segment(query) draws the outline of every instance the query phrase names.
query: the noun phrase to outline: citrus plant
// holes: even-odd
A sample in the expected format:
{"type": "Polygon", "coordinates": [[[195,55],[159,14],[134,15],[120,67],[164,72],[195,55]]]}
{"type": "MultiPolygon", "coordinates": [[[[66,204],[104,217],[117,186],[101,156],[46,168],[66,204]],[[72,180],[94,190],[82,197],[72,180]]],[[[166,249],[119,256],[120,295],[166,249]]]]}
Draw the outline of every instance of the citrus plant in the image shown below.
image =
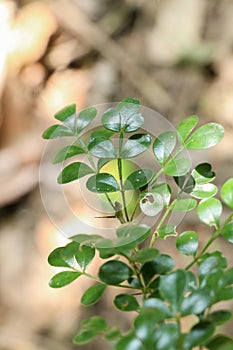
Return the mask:
{"type": "Polygon", "coordinates": [[[71,105],[58,112],[54,117],[61,122],[48,128],[43,134],[43,138],[50,139],[72,136],[71,144],[63,148],[55,155],[54,163],[65,163],[64,167],[58,177],[58,183],[62,185],[86,177],[86,188],[95,194],[109,206],[107,217],[116,218],[115,238],[109,239],[94,233],[90,235],[83,232],[74,236],[67,245],[56,249],[50,254],[48,260],[50,265],[65,268],[50,279],[50,286],[55,289],[65,286],[83,276],[93,280],[93,285],[85,291],[81,299],[81,305],[92,306],[100,300],[109,286],[122,290],[113,301],[114,307],[123,312],[132,312],[132,326],[126,333],[97,315],[82,321],[79,332],[74,338],[74,343],[80,345],[92,341],[96,336],[100,335],[113,342],[114,350],[189,350],[194,348],[216,350],[233,350],[233,339],[218,332],[218,326],[223,324],[231,318],[231,312],[215,305],[227,300],[233,299],[233,268],[227,266],[227,261],[221,251],[213,251],[209,248],[215,240],[220,237],[233,244],[233,178],[228,179],[219,190],[212,182],[216,178],[211,164],[204,162],[192,168],[190,159],[184,156],[184,150],[204,150],[217,144],[224,135],[224,128],[215,122],[198,126],[198,116],[190,116],[182,120],[175,131],[166,131],[155,137],[143,130],[144,119],[140,111],[139,99],[127,98],[103,113],[100,127],[84,136],[85,128],[90,125],[97,114],[96,108],[92,107],[83,110],[77,115],[75,105],[71,105]],[[181,232],[170,220],[172,213],[195,211],[200,221],[211,233],[210,238],[206,238],[204,245],[200,245],[198,232],[188,230],[181,232]],[[176,268],[176,263],[172,257],[159,251],[156,245],[157,240],[169,239],[169,235],[175,237],[175,249],[188,257],[188,264],[182,268],[176,268]],[[126,177],[124,171],[125,162],[145,152],[153,153],[153,162],[150,168],[135,168],[126,177]],[[93,261],[96,253],[103,261],[96,277],[87,270],[93,261]],[[193,315],[193,322],[188,331],[183,329],[183,318],[193,315]],[[102,170],[114,160],[118,175],[102,170]],[[134,206],[129,209],[127,191],[134,191],[134,206]],[[154,224],[150,226],[143,224],[143,217],[154,218],[154,224]],[[66,160],[84,156],[87,161],[73,161],[68,164],[66,160]]]}

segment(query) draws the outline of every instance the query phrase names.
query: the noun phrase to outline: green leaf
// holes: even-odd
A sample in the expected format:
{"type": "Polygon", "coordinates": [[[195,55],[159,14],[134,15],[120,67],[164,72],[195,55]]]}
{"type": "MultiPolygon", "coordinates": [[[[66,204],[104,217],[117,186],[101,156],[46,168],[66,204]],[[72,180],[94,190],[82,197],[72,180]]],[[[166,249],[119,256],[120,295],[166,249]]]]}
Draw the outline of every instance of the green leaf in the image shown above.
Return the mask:
{"type": "Polygon", "coordinates": [[[90,136],[88,142],[90,144],[96,140],[97,139],[101,138],[106,140],[110,138],[113,134],[114,136],[114,132],[107,130],[104,128],[98,128],[98,129],[93,131],[90,136]]]}
{"type": "Polygon", "coordinates": [[[177,236],[176,226],[172,224],[168,224],[166,225],[165,225],[161,227],[157,230],[158,236],[161,239],[165,239],[170,236],[177,236]]]}
{"type": "Polygon", "coordinates": [[[116,307],[117,308],[122,311],[138,311],[140,307],[138,302],[136,298],[132,295],[128,294],[120,294],[116,296],[114,300],[114,304],[116,307]]]}
{"type": "Polygon", "coordinates": [[[69,284],[75,280],[83,274],[81,272],[67,271],[63,271],[53,276],[49,283],[50,287],[55,288],[60,288],[69,284]]]}
{"type": "Polygon", "coordinates": [[[59,124],[55,124],[50,127],[43,132],[42,137],[45,139],[52,139],[69,136],[73,136],[73,134],[72,130],[71,130],[65,126],[59,124]]]}
{"type": "Polygon", "coordinates": [[[157,330],[156,335],[156,347],[153,349],[160,350],[177,350],[179,347],[178,341],[180,335],[179,328],[177,323],[171,323],[167,324],[162,324],[160,328],[157,330]]]}
{"type": "Polygon", "coordinates": [[[74,256],[78,249],[79,245],[77,242],[71,242],[64,247],[60,247],[51,252],[48,258],[48,261],[51,266],[62,267],[74,267],[74,256]]]}
{"type": "Polygon", "coordinates": [[[77,132],[80,133],[84,128],[88,126],[95,117],[97,113],[97,109],[94,107],[88,107],[80,112],[77,119],[77,132]]]}
{"type": "Polygon", "coordinates": [[[149,298],[143,302],[143,309],[148,308],[152,309],[154,312],[158,312],[157,311],[161,314],[159,315],[163,315],[162,318],[169,318],[173,317],[173,315],[166,304],[161,300],[156,298],[149,298]]]}
{"type": "Polygon", "coordinates": [[[84,328],[94,330],[99,333],[99,332],[104,331],[108,331],[109,329],[108,325],[107,325],[106,321],[103,317],[97,316],[93,316],[93,317],[86,319],[85,319],[81,322],[81,326],[84,328]]]}
{"type": "Polygon", "coordinates": [[[190,198],[186,198],[184,199],[176,200],[172,206],[172,210],[177,211],[188,211],[192,210],[196,207],[197,203],[198,202],[194,199],[190,198]]]}
{"type": "Polygon", "coordinates": [[[76,155],[82,154],[85,153],[83,149],[78,147],[74,145],[70,145],[72,146],[67,146],[61,149],[56,155],[53,161],[54,165],[55,164],[59,163],[67,159],[76,155]]]}
{"type": "Polygon", "coordinates": [[[71,242],[64,247],[63,248],[61,252],[61,255],[64,261],[66,261],[71,267],[75,267],[76,264],[75,255],[77,252],[79,247],[79,243],[75,242],[71,242]]]}
{"type": "Polygon", "coordinates": [[[54,115],[55,118],[60,121],[63,122],[67,121],[67,119],[71,119],[70,118],[75,116],[76,112],[76,106],[74,103],[63,108],[54,115]]]}
{"type": "Polygon", "coordinates": [[[190,160],[189,160],[185,158],[175,158],[177,159],[172,159],[165,165],[164,170],[165,173],[170,176],[182,176],[187,174],[191,166],[190,160]]]}
{"type": "Polygon", "coordinates": [[[78,333],[73,339],[74,344],[81,345],[86,344],[92,341],[97,334],[95,330],[89,329],[85,330],[83,330],[78,333]]]}
{"type": "Polygon", "coordinates": [[[124,159],[125,158],[132,158],[146,151],[149,147],[151,143],[151,136],[148,134],[134,134],[128,139],[122,148],[122,149],[119,156],[124,159]]]}
{"type": "Polygon", "coordinates": [[[75,255],[76,260],[80,267],[82,271],[84,271],[93,259],[95,255],[95,248],[92,246],[84,245],[80,245],[76,254],[75,255]]]}
{"type": "Polygon", "coordinates": [[[213,334],[215,330],[215,328],[213,324],[207,321],[202,321],[194,326],[186,337],[185,341],[185,345],[186,345],[188,349],[192,349],[193,347],[202,345],[206,344],[209,339],[213,334]]]}
{"type": "Polygon", "coordinates": [[[98,284],[93,286],[92,286],[86,290],[81,299],[81,303],[85,306],[89,306],[94,304],[98,302],[101,298],[106,288],[106,285],[104,284],[98,284]]]}
{"type": "Polygon", "coordinates": [[[116,260],[111,260],[102,265],[99,270],[99,278],[105,283],[111,285],[118,285],[122,282],[129,279],[133,273],[133,272],[130,267],[126,264],[120,261],[116,260]]]}
{"type": "Polygon", "coordinates": [[[131,259],[132,260],[136,262],[144,263],[148,261],[154,260],[159,255],[159,251],[157,249],[153,248],[142,248],[133,255],[131,259]]]}
{"type": "Polygon", "coordinates": [[[195,255],[196,252],[198,248],[198,236],[196,232],[192,231],[186,231],[182,233],[181,233],[177,239],[176,242],[176,247],[182,254],[189,255],[195,255]]]}
{"type": "Polygon", "coordinates": [[[123,186],[124,190],[140,189],[148,184],[152,178],[154,174],[154,173],[152,170],[148,169],[139,169],[141,170],[137,170],[130,174],[125,181],[123,186]]]}
{"type": "Polygon", "coordinates": [[[205,290],[197,290],[188,295],[186,298],[184,298],[181,304],[181,308],[182,316],[192,315],[190,314],[198,315],[205,311],[211,304],[212,300],[212,299],[209,292],[205,290]]]}
{"type": "Polygon", "coordinates": [[[224,335],[216,335],[206,346],[208,349],[213,350],[232,350],[233,348],[233,339],[228,337],[224,335]]]}
{"type": "Polygon", "coordinates": [[[136,336],[132,335],[127,335],[118,341],[116,345],[115,350],[145,350],[145,349],[142,344],[142,343],[136,336]]]}
{"type": "Polygon", "coordinates": [[[178,177],[174,177],[174,179],[175,181],[182,191],[183,192],[187,193],[191,193],[193,190],[195,186],[195,181],[193,177],[193,176],[188,177],[186,176],[180,176],[178,177]]]}
{"type": "Polygon", "coordinates": [[[230,320],[232,316],[232,313],[230,311],[224,310],[218,310],[208,314],[208,315],[206,319],[211,322],[215,324],[216,325],[221,325],[230,320]]]}
{"type": "Polygon", "coordinates": [[[232,222],[230,223],[229,223],[223,226],[223,228],[221,230],[221,234],[228,242],[233,243],[233,222],[232,222]]]}
{"type": "Polygon", "coordinates": [[[205,149],[214,146],[223,138],[224,134],[224,129],[220,124],[214,123],[208,123],[204,125],[203,125],[195,131],[185,143],[187,149],[205,149]]]}
{"type": "Polygon", "coordinates": [[[233,178],[230,178],[230,179],[226,181],[222,187],[221,192],[221,196],[223,201],[229,208],[233,210],[233,178]]]}
{"type": "Polygon", "coordinates": [[[144,263],[142,267],[141,268],[141,272],[144,280],[147,285],[155,275],[159,275],[164,274],[172,270],[175,264],[174,260],[168,255],[166,254],[160,254],[155,260],[144,263]]]}
{"type": "Polygon", "coordinates": [[[70,267],[70,266],[63,258],[61,254],[63,247],[58,247],[60,248],[57,248],[51,252],[48,258],[48,261],[51,266],[62,267],[70,267]]]}
{"type": "Polygon", "coordinates": [[[119,191],[119,186],[116,180],[111,174],[105,173],[100,173],[95,175],[94,175],[89,178],[86,184],[86,186],[91,192],[104,193],[114,192],[119,191]]]}
{"type": "Polygon", "coordinates": [[[107,331],[105,335],[105,339],[109,341],[114,341],[119,338],[121,337],[121,335],[120,330],[116,327],[111,328],[109,331],[107,331]]]}
{"type": "Polygon", "coordinates": [[[183,299],[183,295],[185,291],[186,283],[186,275],[184,271],[182,270],[177,270],[172,273],[160,277],[159,291],[162,297],[169,302],[172,308],[175,313],[179,311],[183,299]]]}
{"type": "Polygon", "coordinates": [[[80,162],[75,162],[70,164],[63,169],[59,175],[57,180],[59,184],[65,184],[74,181],[83,177],[89,174],[90,174],[94,173],[93,169],[92,169],[84,163],[80,162]]]}
{"type": "Polygon", "coordinates": [[[206,224],[210,226],[214,226],[218,227],[219,225],[219,221],[222,211],[222,205],[220,201],[218,199],[214,198],[209,198],[211,199],[205,199],[200,202],[197,209],[197,213],[200,220],[206,224]]]}
{"type": "Polygon", "coordinates": [[[193,171],[192,170],[192,175],[194,178],[196,183],[199,184],[204,184],[208,183],[214,179],[215,178],[215,174],[212,170],[212,168],[211,164],[207,163],[202,163],[198,165],[197,165],[193,171]]]}
{"type": "Polygon", "coordinates": [[[116,108],[111,108],[104,112],[104,113],[102,117],[102,125],[107,129],[116,132],[120,132],[121,128],[121,124],[120,115],[116,108]]]}
{"type": "Polygon", "coordinates": [[[92,142],[88,144],[88,149],[93,156],[100,158],[104,158],[111,159],[116,157],[116,154],[114,146],[111,140],[99,137],[100,138],[95,138],[92,142]]]}
{"type": "Polygon", "coordinates": [[[198,123],[199,118],[195,115],[191,116],[190,116],[182,120],[179,124],[177,128],[178,138],[180,143],[183,144],[184,142],[195,127],[198,123]]]}
{"type": "Polygon", "coordinates": [[[97,168],[100,172],[100,168],[101,169],[108,163],[112,161],[112,159],[106,158],[101,158],[98,160],[97,167],[97,168]]]}
{"type": "Polygon", "coordinates": [[[140,208],[143,213],[148,216],[155,216],[161,212],[163,210],[164,204],[162,196],[160,194],[156,193],[148,192],[150,193],[144,193],[141,195],[140,204],[140,208]]]}
{"type": "Polygon", "coordinates": [[[153,144],[153,151],[156,158],[159,163],[163,165],[167,160],[170,156],[172,152],[175,147],[176,143],[176,135],[174,132],[170,131],[166,131],[158,136],[155,140],[153,144]]]}
{"type": "Polygon", "coordinates": [[[166,183],[160,182],[158,182],[151,190],[152,193],[156,193],[162,196],[164,203],[165,206],[167,207],[169,205],[171,197],[171,190],[170,186],[166,183]]]}
{"type": "Polygon", "coordinates": [[[214,196],[217,193],[218,189],[214,184],[208,183],[206,184],[200,184],[202,185],[197,184],[194,188],[191,194],[193,197],[201,199],[210,198],[214,196]]]}
{"type": "Polygon", "coordinates": [[[143,342],[149,341],[151,343],[153,339],[154,331],[155,333],[156,324],[159,324],[158,323],[166,318],[165,313],[161,310],[157,309],[155,313],[155,310],[151,308],[143,308],[141,312],[136,318],[134,322],[134,326],[136,334],[138,338],[143,340],[143,342]]]}
{"type": "Polygon", "coordinates": [[[205,286],[207,280],[210,274],[211,274],[217,270],[218,272],[218,269],[225,268],[227,265],[226,258],[222,256],[222,255],[219,251],[211,253],[207,253],[203,255],[201,260],[199,263],[199,268],[198,270],[201,286],[205,286]]]}

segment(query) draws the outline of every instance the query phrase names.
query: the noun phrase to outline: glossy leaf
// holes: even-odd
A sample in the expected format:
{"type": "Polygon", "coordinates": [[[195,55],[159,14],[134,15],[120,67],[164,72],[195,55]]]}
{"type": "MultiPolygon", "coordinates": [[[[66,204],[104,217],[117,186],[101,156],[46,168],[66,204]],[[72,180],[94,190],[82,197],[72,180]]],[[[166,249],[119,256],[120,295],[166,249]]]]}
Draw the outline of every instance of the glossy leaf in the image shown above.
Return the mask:
{"type": "Polygon", "coordinates": [[[169,255],[165,254],[160,254],[155,260],[144,263],[142,267],[141,268],[141,273],[146,284],[150,283],[152,279],[152,278],[156,276],[156,275],[165,274],[173,269],[175,263],[174,261],[169,255]]]}
{"type": "Polygon", "coordinates": [[[54,115],[55,118],[60,121],[63,122],[67,121],[67,119],[71,119],[70,118],[75,116],[76,112],[76,106],[74,103],[63,108],[54,115]]]}
{"type": "Polygon", "coordinates": [[[116,108],[110,108],[106,111],[105,111],[102,117],[102,125],[107,129],[116,132],[120,132],[121,128],[120,117],[120,115],[116,108]]]}
{"type": "Polygon", "coordinates": [[[138,311],[140,307],[138,302],[136,298],[132,295],[128,294],[120,294],[116,296],[114,300],[114,304],[116,307],[118,309],[122,311],[138,311]]]}
{"type": "Polygon", "coordinates": [[[170,236],[177,236],[176,226],[172,224],[168,224],[166,225],[165,225],[161,227],[157,230],[158,237],[161,239],[165,239],[170,236]]]}
{"type": "Polygon", "coordinates": [[[182,270],[178,270],[174,272],[167,275],[161,276],[160,280],[159,289],[160,293],[163,298],[169,302],[174,312],[178,312],[180,309],[181,304],[183,299],[183,295],[185,291],[186,281],[186,275],[184,271],[182,270]]]}
{"type": "Polygon", "coordinates": [[[83,295],[81,299],[81,303],[85,306],[89,306],[94,304],[98,302],[101,298],[107,286],[104,284],[98,284],[88,288],[83,295]]]}
{"type": "Polygon", "coordinates": [[[181,304],[181,308],[182,316],[192,315],[190,314],[198,315],[205,311],[211,304],[212,300],[211,296],[209,292],[204,290],[197,290],[188,295],[186,298],[184,298],[181,304]]]}
{"type": "Polygon", "coordinates": [[[173,315],[166,304],[160,299],[154,298],[149,298],[143,302],[143,309],[148,308],[152,309],[155,312],[159,311],[160,315],[163,315],[162,318],[169,318],[173,317],[173,315]]]}
{"type": "Polygon", "coordinates": [[[86,329],[81,331],[73,338],[73,340],[74,344],[81,345],[86,344],[92,341],[97,334],[99,334],[94,330],[90,329],[86,329]]]}
{"type": "Polygon", "coordinates": [[[119,103],[117,107],[118,112],[119,111],[121,119],[121,129],[128,133],[128,132],[132,132],[137,130],[141,128],[144,122],[144,120],[143,116],[139,113],[138,112],[140,105],[140,101],[137,99],[125,99],[119,103]]]}
{"type": "Polygon", "coordinates": [[[177,184],[184,193],[191,193],[193,190],[195,186],[195,178],[194,180],[193,176],[188,177],[186,176],[180,176],[178,177],[174,177],[174,179],[177,184]]]}
{"type": "Polygon", "coordinates": [[[72,271],[63,271],[53,276],[49,283],[50,287],[55,288],[60,288],[69,284],[75,280],[82,275],[82,273],[77,271],[78,272],[72,271]]]}
{"type": "Polygon", "coordinates": [[[121,158],[132,158],[146,151],[149,147],[151,143],[151,136],[148,134],[134,134],[128,139],[122,148],[120,155],[121,158]]]}
{"type": "Polygon", "coordinates": [[[70,266],[63,258],[61,254],[63,247],[58,247],[60,248],[57,248],[51,252],[48,258],[48,261],[51,266],[62,267],[70,267],[70,266]]]}
{"type": "Polygon", "coordinates": [[[193,347],[203,345],[208,342],[209,339],[213,334],[215,330],[215,328],[213,324],[207,321],[202,321],[194,326],[186,337],[185,341],[185,345],[187,345],[188,349],[192,349],[193,347]]]}
{"type": "Polygon", "coordinates": [[[176,135],[174,132],[170,131],[166,131],[158,136],[155,140],[153,144],[153,151],[156,158],[159,163],[163,165],[167,160],[170,156],[172,152],[175,147],[176,143],[176,135]]]}
{"type": "Polygon", "coordinates": [[[221,325],[230,320],[232,316],[232,313],[230,311],[224,310],[218,310],[208,314],[207,319],[207,321],[209,321],[215,324],[216,325],[221,325]]]}
{"type": "Polygon", "coordinates": [[[141,195],[140,204],[140,208],[143,213],[148,216],[155,216],[160,213],[163,209],[164,205],[163,199],[161,195],[157,193],[155,193],[149,192],[151,193],[146,193],[141,195]]]}
{"type": "Polygon", "coordinates": [[[188,211],[192,210],[196,207],[197,203],[198,202],[194,199],[190,198],[186,198],[184,199],[180,199],[175,202],[172,206],[172,210],[175,211],[188,211]]]}
{"type": "Polygon", "coordinates": [[[230,178],[230,179],[226,181],[222,187],[221,192],[221,196],[223,201],[229,208],[233,210],[233,178],[230,178]]]}
{"type": "Polygon", "coordinates": [[[115,192],[119,190],[119,186],[116,180],[111,174],[105,173],[99,173],[99,174],[91,176],[88,180],[86,184],[87,188],[92,192],[103,193],[115,192]]]}
{"type": "Polygon", "coordinates": [[[185,143],[186,147],[189,149],[205,149],[214,146],[223,138],[224,134],[224,129],[220,124],[214,123],[207,123],[198,128],[190,137],[185,143]]]}
{"type": "Polygon", "coordinates": [[[53,125],[47,129],[43,132],[42,137],[45,139],[52,139],[69,136],[73,136],[73,134],[72,130],[71,130],[65,126],[64,125],[56,124],[57,125],[53,125]]]}
{"type": "Polygon", "coordinates": [[[166,318],[166,316],[162,310],[157,309],[155,313],[155,310],[151,308],[143,308],[141,312],[136,318],[134,322],[134,324],[135,332],[138,338],[142,339],[144,343],[152,342],[152,341],[156,326],[158,323],[166,318]]]}
{"type": "Polygon", "coordinates": [[[144,345],[143,347],[142,343],[136,336],[132,335],[127,335],[118,341],[116,345],[115,350],[145,350],[144,345]]]}
{"type": "Polygon", "coordinates": [[[129,279],[133,273],[133,272],[129,266],[122,262],[117,260],[112,260],[107,262],[100,267],[99,274],[99,278],[105,283],[111,285],[117,285],[124,281],[129,279]]]}
{"type": "Polygon", "coordinates": [[[78,248],[77,252],[75,255],[76,260],[80,267],[82,271],[84,271],[93,259],[95,255],[95,249],[93,246],[85,245],[80,245],[78,248]]]}
{"type": "Polygon", "coordinates": [[[80,162],[75,162],[70,164],[63,169],[59,175],[57,180],[59,184],[65,184],[74,181],[83,177],[89,174],[90,174],[94,173],[93,169],[92,169],[84,163],[80,162]]]}
{"type": "Polygon", "coordinates": [[[158,182],[151,190],[152,193],[156,193],[162,196],[164,203],[165,206],[168,206],[170,202],[171,196],[171,190],[170,186],[166,183],[160,182],[158,182]]]}
{"type": "Polygon", "coordinates": [[[228,337],[224,335],[217,335],[205,346],[210,350],[232,350],[233,348],[233,339],[228,337]]]}
{"type": "Polygon", "coordinates": [[[86,127],[88,126],[95,117],[97,113],[97,111],[95,107],[88,107],[80,112],[77,118],[77,126],[76,124],[77,132],[79,133],[86,127]]]}
{"type": "Polygon", "coordinates": [[[164,170],[165,174],[169,175],[170,176],[182,176],[187,174],[191,166],[191,164],[189,160],[185,158],[175,158],[177,159],[172,159],[165,165],[164,170]]]}
{"type": "Polygon", "coordinates": [[[221,234],[228,242],[233,243],[233,222],[230,223],[225,225],[224,225],[222,229],[221,230],[221,234]]]}
{"type": "Polygon", "coordinates": [[[79,245],[77,242],[71,242],[64,247],[60,247],[56,249],[52,252],[51,253],[48,258],[48,261],[50,265],[60,267],[74,267],[75,262],[74,257],[74,256],[78,249],[79,245]]]}
{"type": "Polygon", "coordinates": [[[133,255],[131,259],[136,262],[145,263],[145,262],[153,260],[158,257],[159,253],[159,251],[157,249],[153,248],[142,248],[133,255]]]}
{"type": "Polygon", "coordinates": [[[176,242],[176,248],[182,253],[186,255],[195,255],[196,252],[198,248],[198,236],[196,232],[192,231],[186,231],[182,233],[181,233],[177,239],[176,242]]]}
{"type": "Polygon", "coordinates": [[[191,116],[190,116],[182,120],[179,124],[177,128],[178,138],[180,143],[183,144],[184,142],[195,127],[198,123],[199,120],[197,116],[195,115],[191,116]]]}
{"type": "Polygon", "coordinates": [[[167,324],[162,324],[160,328],[157,330],[156,335],[156,350],[177,350],[179,346],[179,336],[180,336],[178,324],[176,323],[171,323],[167,324]]]}
{"type": "Polygon", "coordinates": [[[114,146],[111,140],[99,137],[100,138],[95,138],[92,142],[88,144],[88,149],[92,155],[98,158],[103,158],[112,159],[116,157],[116,154],[114,146]]]}
{"type": "Polygon", "coordinates": [[[210,226],[214,226],[218,227],[219,225],[219,221],[222,211],[222,205],[220,201],[218,199],[214,198],[209,198],[211,199],[205,199],[200,202],[197,209],[198,216],[201,221],[210,226]]]}
{"type": "Polygon", "coordinates": [[[54,158],[53,163],[56,164],[61,162],[76,155],[77,155],[85,153],[83,149],[78,147],[74,145],[70,145],[72,146],[67,146],[63,148],[58,152],[54,158]]]}
{"type": "Polygon", "coordinates": [[[108,130],[104,128],[97,128],[99,129],[94,130],[91,134],[89,138],[88,143],[90,144],[95,141],[95,140],[100,138],[103,139],[107,140],[108,139],[113,135],[114,135],[114,132],[108,130]]]}
{"type": "Polygon", "coordinates": [[[215,174],[212,170],[212,168],[211,164],[207,163],[202,163],[198,165],[197,165],[193,171],[192,170],[192,175],[194,178],[197,184],[204,184],[208,183],[214,179],[215,178],[215,174]]]}
{"type": "Polygon", "coordinates": [[[152,170],[148,169],[139,169],[141,170],[137,170],[130,174],[125,181],[124,186],[124,190],[140,189],[148,184],[152,178],[154,174],[154,173],[152,170]]]}
{"type": "Polygon", "coordinates": [[[197,184],[194,188],[191,194],[193,197],[201,199],[210,198],[214,196],[217,193],[218,189],[214,184],[208,183],[206,184],[200,184],[202,185],[197,184]]]}

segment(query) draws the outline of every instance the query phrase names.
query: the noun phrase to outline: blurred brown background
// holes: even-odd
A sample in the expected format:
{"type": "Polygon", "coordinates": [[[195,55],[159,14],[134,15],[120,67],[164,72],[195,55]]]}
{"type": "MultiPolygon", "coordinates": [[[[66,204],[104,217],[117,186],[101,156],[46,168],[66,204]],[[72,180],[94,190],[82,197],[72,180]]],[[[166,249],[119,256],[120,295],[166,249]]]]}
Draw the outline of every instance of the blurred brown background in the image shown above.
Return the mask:
{"type": "MultiPolygon", "coordinates": [[[[38,181],[39,163],[45,142],[41,138],[42,131],[53,123],[53,114],[67,104],[76,102],[78,109],[90,105],[119,100],[126,97],[138,97],[145,106],[157,110],[175,125],[186,115],[198,114],[201,122],[216,121],[224,125],[226,132],[225,138],[208,156],[218,174],[216,183],[220,184],[233,174],[233,20],[233,0],[98,0],[0,1],[0,218],[0,350],[70,350],[74,348],[70,340],[82,318],[93,314],[93,308],[85,310],[79,304],[81,294],[89,284],[85,280],[60,290],[53,290],[48,287],[48,281],[54,271],[47,265],[47,257],[50,251],[65,241],[50,221],[41,202],[38,181]]],[[[112,296],[110,292],[105,302],[101,301],[96,307],[96,312],[107,315],[111,324],[116,318],[123,328],[128,321],[118,314],[111,311],[112,296]]],[[[224,250],[232,262],[230,246],[221,241],[215,248],[224,250]]],[[[96,349],[108,349],[107,345],[100,340],[94,344],[96,349]]],[[[225,330],[231,335],[232,323],[225,330]]],[[[80,347],[84,349],[93,349],[92,345],[80,347]]],[[[195,219],[190,219],[189,224],[195,226],[195,219]]],[[[204,232],[202,225],[199,229],[204,232]]]]}

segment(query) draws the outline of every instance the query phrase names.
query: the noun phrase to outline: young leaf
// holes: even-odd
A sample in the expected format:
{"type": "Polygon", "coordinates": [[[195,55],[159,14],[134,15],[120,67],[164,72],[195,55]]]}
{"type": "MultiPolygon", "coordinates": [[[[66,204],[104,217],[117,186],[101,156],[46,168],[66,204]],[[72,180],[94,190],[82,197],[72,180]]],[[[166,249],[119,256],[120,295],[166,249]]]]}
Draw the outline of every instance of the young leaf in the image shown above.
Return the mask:
{"type": "Polygon", "coordinates": [[[132,158],[146,151],[149,147],[151,143],[151,136],[148,134],[134,134],[128,139],[122,148],[122,149],[119,156],[122,158],[132,158]]]}
{"type": "Polygon", "coordinates": [[[177,239],[176,242],[176,248],[182,253],[186,255],[195,255],[196,252],[198,247],[198,236],[196,232],[192,231],[186,231],[182,233],[181,233],[177,239]]]}
{"type": "Polygon", "coordinates": [[[52,139],[69,136],[73,136],[73,134],[72,130],[71,130],[65,126],[59,124],[55,124],[50,127],[43,132],[42,137],[45,139],[52,139]]]}
{"type": "Polygon", "coordinates": [[[197,213],[200,220],[211,227],[213,225],[217,227],[219,226],[219,221],[222,211],[222,205],[220,201],[218,199],[214,198],[209,198],[211,199],[205,199],[200,202],[197,209],[197,213]]]}
{"type": "Polygon", "coordinates": [[[181,310],[182,316],[192,315],[190,314],[198,315],[202,313],[204,311],[211,305],[212,299],[212,298],[208,290],[196,290],[183,299],[181,306],[181,310]]]}
{"type": "Polygon", "coordinates": [[[76,112],[76,105],[74,104],[72,104],[63,108],[54,115],[55,118],[60,121],[63,122],[67,121],[67,119],[69,119],[74,116],[75,116],[76,112]]]}
{"type": "Polygon", "coordinates": [[[187,149],[205,149],[214,146],[223,138],[224,134],[224,129],[220,124],[214,123],[208,123],[203,125],[195,131],[185,143],[187,149]]]}
{"type": "Polygon", "coordinates": [[[182,270],[178,270],[174,272],[160,277],[159,291],[163,298],[169,302],[172,308],[175,313],[179,311],[180,311],[180,307],[183,299],[183,295],[185,291],[186,283],[186,275],[184,271],[182,270]]]}
{"type": "Polygon", "coordinates": [[[138,302],[136,298],[132,295],[128,294],[120,294],[116,296],[114,300],[114,304],[116,307],[117,308],[122,311],[138,311],[140,307],[138,302]]]}
{"type": "Polygon", "coordinates": [[[95,107],[88,107],[80,112],[77,119],[77,123],[76,128],[77,126],[77,132],[80,133],[84,128],[88,126],[95,117],[97,113],[97,111],[95,107]]]}
{"type": "Polygon", "coordinates": [[[221,229],[221,234],[228,242],[233,243],[233,222],[232,222],[230,223],[229,223],[223,226],[222,231],[221,229]]]}
{"type": "Polygon", "coordinates": [[[53,276],[49,283],[50,287],[55,288],[60,288],[69,284],[75,280],[82,275],[82,273],[77,271],[78,272],[72,271],[63,271],[53,276]]]}
{"type": "Polygon", "coordinates": [[[111,260],[102,265],[99,270],[99,278],[105,283],[111,285],[118,285],[122,282],[129,279],[133,273],[133,272],[129,266],[122,262],[117,260],[111,260]]]}
{"type": "Polygon", "coordinates": [[[111,140],[100,137],[99,138],[95,138],[92,142],[88,144],[88,149],[92,155],[98,158],[105,158],[109,159],[116,158],[116,154],[114,146],[111,140]]]}
{"type": "Polygon", "coordinates": [[[210,198],[214,196],[217,193],[218,189],[214,184],[208,183],[206,184],[196,184],[196,185],[193,190],[191,194],[194,197],[200,199],[210,198]]]}
{"type": "Polygon", "coordinates": [[[130,174],[125,181],[124,186],[124,190],[140,189],[148,184],[152,178],[154,174],[154,173],[152,170],[148,169],[139,169],[141,170],[137,170],[130,174]]]}
{"type": "Polygon", "coordinates": [[[158,236],[161,239],[165,239],[170,236],[177,236],[176,226],[172,224],[168,224],[166,225],[165,225],[161,227],[157,230],[158,236]]]}
{"type": "Polygon", "coordinates": [[[221,192],[221,196],[223,201],[229,208],[233,210],[233,178],[230,178],[230,179],[226,181],[222,187],[221,192]]]}
{"type": "Polygon", "coordinates": [[[104,284],[99,284],[92,286],[86,290],[81,299],[81,302],[84,306],[88,306],[93,305],[98,302],[101,298],[107,286],[104,284]]]}
{"type": "Polygon", "coordinates": [[[172,159],[165,165],[164,170],[165,174],[169,175],[170,176],[182,176],[187,174],[191,166],[191,164],[189,160],[185,158],[175,158],[177,159],[172,159]]]}
{"type": "Polygon", "coordinates": [[[155,216],[163,210],[164,204],[163,199],[161,195],[157,193],[151,193],[146,193],[141,195],[140,204],[141,211],[146,215],[149,216],[155,216]]]}
{"type": "Polygon", "coordinates": [[[223,335],[217,335],[206,345],[209,350],[232,350],[233,348],[233,339],[223,335]]]}
{"type": "Polygon", "coordinates": [[[144,263],[148,261],[154,260],[159,255],[159,251],[157,249],[153,248],[142,248],[142,249],[138,251],[133,255],[131,259],[136,262],[144,263]]]}
{"type": "Polygon", "coordinates": [[[80,162],[74,162],[65,167],[59,175],[57,180],[59,184],[65,184],[74,181],[83,177],[89,174],[90,174],[94,173],[93,169],[92,169],[84,163],[80,162]]]}
{"type": "Polygon", "coordinates": [[[207,163],[202,163],[198,165],[197,165],[193,171],[192,170],[192,175],[194,178],[196,183],[199,184],[204,184],[208,183],[214,179],[215,178],[215,174],[212,170],[212,168],[211,164],[207,163]]]}
{"type": "Polygon", "coordinates": [[[85,153],[83,149],[78,147],[74,145],[70,145],[72,146],[67,146],[61,149],[56,155],[53,161],[54,165],[55,164],[59,163],[67,159],[76,155],[82,154],[85,153]]]}
{"type": "Polygon", "coordinates": [[[167,160],[171,154],[176,144],[176,134],[170,130],[159,135],[155,140],[153,144],[153,151],[156,158],[159,163],[163,165],[167,160]]]}
{"type": "Polygon", "coordinates": [[[116,180],[111,174],[104,173],[100,173],[95,175],[94,175],[89,178],[86,184],[87,188],[92,192],[102,193],[106,193],[119,191],[119,186],[116,180]]]}
{"type": "Polygon", "coordinates": [[[197,203],[198,202],[194,199],[190,198],[184,198],[186,199],[181,199],[176,201],[172,207],[172,210],[177,211],[188,211],[192,210],[196,207],[197,203]]]}
{"type": "Polygon", "coordinates": [[[191,116],[190,116],[181,121],[177,128],[178,138],[180,143],[183,144],[189,135],[198,123],[199,118],[195,115],[191,116]]]}
{"type": "Polygon", "coordinates": [[[207,342],[213,334],[215,330],[215,328],[213,324],[207,321],[201,321],[201,322],[195,325],[187,335],[185,339],[185,342],[186,348],[191,349],[194,347],[199,345],[200,346],[206,344],[207,342]]]}
{"type": "Polygon", "coordinates": [[[93,259],[95,255],[95,248],[92,246],[84,245],[80,245],[76,254],[75,255],[76,260],[80,267],[82,271],[84,271],[93,259]]]}

